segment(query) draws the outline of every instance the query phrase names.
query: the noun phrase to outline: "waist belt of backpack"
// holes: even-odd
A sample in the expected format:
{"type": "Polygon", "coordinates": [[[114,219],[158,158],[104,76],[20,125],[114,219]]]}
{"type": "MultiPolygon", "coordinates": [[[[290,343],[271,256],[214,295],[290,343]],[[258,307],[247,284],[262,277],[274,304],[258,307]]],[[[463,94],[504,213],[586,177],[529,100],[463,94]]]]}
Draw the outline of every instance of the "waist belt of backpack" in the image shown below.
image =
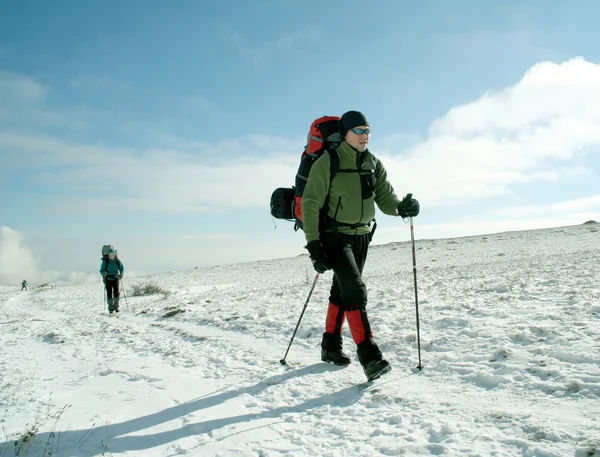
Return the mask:
{"type": "Polygon", "coordinates": [[[337,234],[338,232],[338,226],[340,225],[354,229],[361,227],[368,226],[373,222],[373,227],[370,233],[370,237],[372,238],[377,226],[376,220],[374,219],[368,223],[356,223],[350,224],[337,221],[331,217],[327,217],[328,224],[331,228],[332,233],[337,234]]]}
{"type": "Polygon", "coordinates": [[[366,223],[357,223],[351,224],[335,221],[333,222],[337,225],[341,225],[354,229],[365,226],[367,226],[370,224],[366,223]]]}

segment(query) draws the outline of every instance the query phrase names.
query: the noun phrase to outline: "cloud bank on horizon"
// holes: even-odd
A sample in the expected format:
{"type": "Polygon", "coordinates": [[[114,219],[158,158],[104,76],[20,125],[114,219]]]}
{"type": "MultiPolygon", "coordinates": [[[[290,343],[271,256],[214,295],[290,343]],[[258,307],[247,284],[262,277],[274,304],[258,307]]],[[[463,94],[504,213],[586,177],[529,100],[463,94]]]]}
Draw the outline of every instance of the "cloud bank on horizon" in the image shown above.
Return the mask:
{"type": "Polygon", "coordinates": [[[11,286],[16,286],[26,279],[31,288],[46,283],[73,284],[80,284],[99,278],[95,275],[68,270],[69,260],[65,258],[61,258],[56,261],[57,269],[44,269],[41,265],[40,258],[27,243],[23,234],[4,225],[0,230],[0,285],[11,286]]]}

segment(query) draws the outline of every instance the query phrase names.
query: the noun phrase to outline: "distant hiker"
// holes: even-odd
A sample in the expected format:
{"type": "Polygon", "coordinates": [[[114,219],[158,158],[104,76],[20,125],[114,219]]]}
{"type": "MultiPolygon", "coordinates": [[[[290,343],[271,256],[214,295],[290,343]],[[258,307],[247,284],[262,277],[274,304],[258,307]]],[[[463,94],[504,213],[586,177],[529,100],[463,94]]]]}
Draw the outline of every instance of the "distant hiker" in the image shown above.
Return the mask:
{"type": "Polygon", "coordinates": [[[28,284],[26,280],[23,280],[21,284],[22,286],[21,292],[22,291],[24,290],[27,291],[27,286],[28,284]]]}
{"type": "Polygon", "coordinates": [[[401,201],[396,195],[382,163],[368,151],[370,128],[367,118],[361,112],[349,111],[341,117],[341,134],[343,141],[336,149],[339,157],[339,170],[330,181],[330,152],[326,153],[315,161],[309,174],[301,204],[306,245],[315,270],[320,274],[332,268],[334,274],[322,342],[321,360],[339,365],[350,364],[350,358],[342,352],[342,326],[346,318],[353,339],[357,347],[358,358],[368,379],[375,379],[391,369],[374,340],[366,310],[367,302],[367,289],[362,277],[363,269],[374,231],[375,203],[384,214],[405,218],[417,216],[419,212],[419,203],[409,194],[401,201]]]}
{"type": "Polygon", "coordinates": [[[120,294],[119,289],[119,280],[122,279],[124,271],[124,266],[117,256],[117,252],[113,249],[109,249],[107,255],[103,259],[100,269],[100,273],[103,277],[104,282],[107,294],[108,313],[119,312],[119,298],[120,294]]]}

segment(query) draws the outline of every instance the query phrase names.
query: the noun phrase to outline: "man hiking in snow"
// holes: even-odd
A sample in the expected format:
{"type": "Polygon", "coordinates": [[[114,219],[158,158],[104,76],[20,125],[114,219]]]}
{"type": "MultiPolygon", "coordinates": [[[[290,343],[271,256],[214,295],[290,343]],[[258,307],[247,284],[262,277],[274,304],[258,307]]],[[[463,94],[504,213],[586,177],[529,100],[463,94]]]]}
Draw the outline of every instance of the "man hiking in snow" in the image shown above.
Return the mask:
{"type": "Polygon", "coordinates": [[[367,118],[359,111],[348,111],[341,118],[341,136],[343,140],[337,150],[339,157],[339,170],[331,181],[330,154],[325,152],[312,166],[303,195],[302,208],[306,246],[315,270],[320,274],[332,268],[334,274],[322,342],[321,360],[339,365],[350,364],[350,358],[342,352],[342,326],[346,318],[353,339],[357,347],[358,358],[368,379],[375,379],[391,369],[374,340],[366,310],[367,302],[367,289],[362,277],[369,244],[372,238],[371,223],[375,216],[375,203],[384,214],[404,217],[413,217],[419,215],[419,203],[409,193],[402,201],[398,198],[388,180],[385,168],[367,149],[371,131],[367,118]]]}
{"type": "Polygon", "coordinates": [[[100,273],[103,277],[104,282],[107,294],[108,313],[119,312],[119,298],[120,294],[119,289],[119,280],[122,279],[124,271],[124,267],[121,261],[117,257],[117,252],[113,248],[108,251],[108,259],[103,259],[100,268],[100,273]]]}
{"type": "Polygon", "coordinates": [[[24,290],[27,291],[27,286],[28,284],[26,280],[23,280],[21,284],[22,286],[21,292],[22,291],[24,290]]]}

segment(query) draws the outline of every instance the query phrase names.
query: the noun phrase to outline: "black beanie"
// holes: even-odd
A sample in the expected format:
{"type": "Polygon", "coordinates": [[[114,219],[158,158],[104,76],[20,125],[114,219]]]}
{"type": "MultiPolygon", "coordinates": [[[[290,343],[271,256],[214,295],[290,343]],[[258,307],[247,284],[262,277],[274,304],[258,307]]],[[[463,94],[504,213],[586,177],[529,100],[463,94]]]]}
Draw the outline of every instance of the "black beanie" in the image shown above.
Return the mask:
{"type": "Polygon", "coordinates": [[[363,125],[369,126],[369,123],[367,119],[361,112],[355,111],[348,111],[342,115],[341,119],[342,129],[342,138],[346,136],[347,131],[355,127],[363,125]]]}

